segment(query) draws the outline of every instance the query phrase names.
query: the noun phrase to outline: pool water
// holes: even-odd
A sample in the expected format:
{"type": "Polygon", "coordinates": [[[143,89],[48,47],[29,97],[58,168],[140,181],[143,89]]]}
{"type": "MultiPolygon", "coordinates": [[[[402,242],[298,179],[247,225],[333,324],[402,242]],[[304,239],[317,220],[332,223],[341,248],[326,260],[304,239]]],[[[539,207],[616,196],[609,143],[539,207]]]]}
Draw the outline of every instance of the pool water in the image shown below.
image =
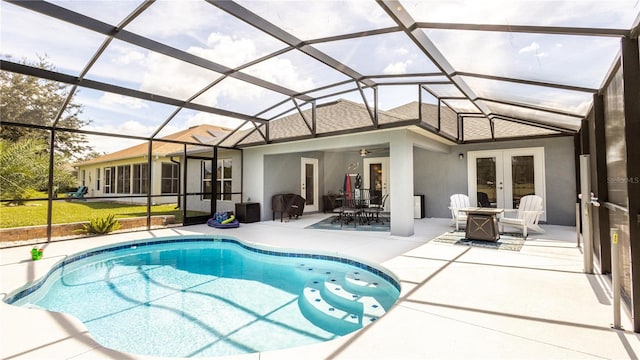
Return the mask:
{"type": "Polygon", "coordinates": [[[40,285],[36,291],[22,291],[20,296],[13,295],[8,302],[23,306],[41,308],[73,315],[82,321],[96,340],[105,347],[131,353],[172,357],[195,357],[233,355],[286,348],[326,341],[356,330],[373,322],[391,307],[399,295],[399,286],[387,275],[379,271],[368,271],[371,267],[346,259],[338,261],[327,260],[325,256],[258,251],[237,241],[212,241],[163,242],[155,240],[153,245],[131,245],[111,251],[101,251],[58,266],[40,285]]]}

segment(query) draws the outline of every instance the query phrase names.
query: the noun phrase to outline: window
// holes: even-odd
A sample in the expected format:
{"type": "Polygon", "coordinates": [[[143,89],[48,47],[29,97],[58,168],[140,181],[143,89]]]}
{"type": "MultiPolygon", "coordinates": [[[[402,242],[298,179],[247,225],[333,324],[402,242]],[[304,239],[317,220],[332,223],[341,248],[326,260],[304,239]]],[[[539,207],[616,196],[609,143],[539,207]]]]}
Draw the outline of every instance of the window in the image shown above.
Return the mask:
{"type": "Polygon", "coordinates": [[[96,182],[95,186],[97,191],[101,190],[100,189],[100,187],[101,173],[100,168],[97,168],[96,171],[96,182]]]}
{"type": "Polygon", "coordinates": [[[162,163],[161,176],[161,194],[177,194],[179,191],[179,165],[174,163],[162,163]]]}
{"type": "Polygon", "coordinates": [[[113,167],[108,167],[104,169],[104,175],[105,180],[104,191],[105,194],[114,193],[115,191],[114,187],[115,183],[115,168],[113,167]]]}
{"type": "Polygon", "coordinates": [[[224,159],[222,160],[218,160],[217,167],[217,192],[219,200],[231,200],[232,192],[232,160],[228,159],[224,159]]]}
{"type": "Polygon", "coordinates": [[[204,193],[202,196],[203,199],[211,199],[212,185],[212,161],[208,160],[201,162],[202,166],[201,165],[202,172],[201,170],[202,178],[202,192],[204,193]]]}
{"type": "Polygon", "coordinates": [[[148,166],[147,162],[142,164],[133,164],[133,194],[147,194],[149,189],[148,188],[149,184],[148,177],[148,166]]]}
{"type": "Polygon", "coordinates": [[[131,175],[131,165],[123,165],[117,167],[117,193],[126,194],[130,193],[131,175]]]}

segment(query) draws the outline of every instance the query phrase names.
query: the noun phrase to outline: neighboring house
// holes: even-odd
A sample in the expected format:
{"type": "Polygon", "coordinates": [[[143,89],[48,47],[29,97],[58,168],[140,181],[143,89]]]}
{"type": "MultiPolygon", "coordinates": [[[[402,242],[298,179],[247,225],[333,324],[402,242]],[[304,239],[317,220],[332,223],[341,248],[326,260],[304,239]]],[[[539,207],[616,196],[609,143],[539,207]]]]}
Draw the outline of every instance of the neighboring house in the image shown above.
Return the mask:
{"type": "MultiPolygon", "coordinates": [[[[118,202],[146,204],[148,192],[151,190],[153,204],[175,203],[178,207],[182,205],[179,195],[184,193],[182,186],[184,179],[182,171],[185,145],[171,141],[187,142],[197,144],[215,144],[223,139],[231,131],[220,127],[209,125],[198,125],[153,141],[151,168],[149,172],[149,150],[147,142],[86,161],[74,165],[78,170],[78,183],[88,187],[87,197],[111,200],[118,202]]],[[[233,209],[233,201],[239,201],[240,185],[240,151],[219,149],[217,167],[218,175],[217,187],[219,196],[218,206],[222,209],[233,209]],[[238,165],[238,170],[233,169],[238,165]]],[[[210,206],[210,196],[214,169],[212,163],[213,147],[206,147],[207,158],[188,159],[187,165],[190,175],[187,185],[187,191],[193,193],[206,193],[194,196],[199,201],[189,201],[188,209],[206,211],[210,206]]],[[[198,145],[186,145],[186,150],[189,154],[198,145]]]]}

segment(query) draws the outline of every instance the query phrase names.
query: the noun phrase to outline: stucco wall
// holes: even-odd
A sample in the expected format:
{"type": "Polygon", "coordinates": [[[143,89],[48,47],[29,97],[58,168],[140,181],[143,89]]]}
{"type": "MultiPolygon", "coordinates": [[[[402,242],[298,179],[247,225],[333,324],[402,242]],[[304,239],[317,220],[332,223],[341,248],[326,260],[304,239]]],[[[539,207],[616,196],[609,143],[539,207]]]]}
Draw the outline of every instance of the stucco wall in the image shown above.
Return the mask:
{"type": "Polygon", "coordinates": [[[325,184],[325,195],[329,192],[336,194],[344,187],[344,181],[346,172],[364,174],[363,165],[363,158],[354,150],[346,152],[328,152],[325,156],[325,176],[324,180],[325,184]],[[355,164],[355,171],[348,171],[350,164],[355,164]]]}
{"type": "Polygon", "coordinates": [[[264,169],[266,170],[264,176],[264,186],[265,202],[262,207],[264,213],[263,218],[268,214],[271,214],[271,196],[277,194],[288,193],[301,194],[301,158],[305,157],[308,158],[318,159],[318,186],[319,202],[321,202],[322,195],[324,194],[324,153],[319,151],[312,152],[290,153],[285,154],[267,155],[264,156],[264,169]]]}
{"type": "MultiPolygon", "coordinates": [[[[78,184],[88,186],[88,192],[87,197],[114,197],[130,195],[141,196],[136,198],[122,198],[114,200],[120,203],[142,204],[146,204],[147,200],[146,194],[116,193],[104,193],[105,183],[105,173],[104,169],[107,167],[116,167],[124,165],[146,164],[148,160],[144,157],[110,161],[82,166],[78,170],[78,184]],[[100,168],[100,187],[98,188],[97,183],[96,170],[100,168]]],[[[152,194],[157,195],[161,195],[161,169],[162,163],[168,163],[171,161],[169,157],[154,158],[151,164],[152,176],[150,183],[152,194]]],[[[176,202],[176,196],[153,197],[152,202],[156,204],[168,204],[176,202]]],[[[131,192],[133,189],[133,175],[129,179],[131,192]]],[[[113,188],[116,186],[114,181],[113,188]]],[[[98,201],[106,201],[102,199],[98,201]]]]}
{"type": "Polygon", "coordinates": [[[544,147],[545,153],[545,171],[547,214],[547,223],[562,225],[575,225],[575,167],[573,138],[569,137],[554,138],[453,146],[450,153],[442,153],[414,148],[414,193],[426,195],[426,213],[428,217],[451,217],[448,208],[450,195],[456,193],[467,193],[467,152],[472,151],[532,147],[544,147]],[[463,160],[458,159],[461,152],[465,155],[463,160]]]}
{"type": "MultiPolygon", "coordinates": [[[[232,192],[239,193],[232,195],[232,200],[223,201],[218,199],[216,206],[216,211],[235,211],[235,203],[241,202],[242,167],[242,155],[240,151],[228,150],[220,150],[218,153],[218,160],[231,159],[232,163],[232,192]]],[[[190,159],[187,169],[187,192],[198,192],[202,191],[201,168],[201,159],[190,159]]],[[[187,203],[187,209],[196,211],[209,212],[211,207],[210,199],[201,199],[198,195],[189,197],[187,203]]],[[[214,172],[216,171],[214,163],[214,172]]],[[[246,200],[246,196],[242,200],[246,200]]]]}

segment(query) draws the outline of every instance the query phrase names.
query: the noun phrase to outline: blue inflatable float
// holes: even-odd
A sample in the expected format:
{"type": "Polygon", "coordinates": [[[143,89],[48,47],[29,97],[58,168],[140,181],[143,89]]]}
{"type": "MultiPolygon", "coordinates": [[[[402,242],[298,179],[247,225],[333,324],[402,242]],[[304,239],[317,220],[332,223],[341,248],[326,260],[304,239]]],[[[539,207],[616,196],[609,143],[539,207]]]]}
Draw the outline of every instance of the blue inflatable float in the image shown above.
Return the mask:
{"type": "Polygon", "coordinates": [[[207,225],[216,228],[235,228],[239,227],[239,222],[232,213],[224,212],[216,212],[213,217],[207,221],[207,225]]]}

